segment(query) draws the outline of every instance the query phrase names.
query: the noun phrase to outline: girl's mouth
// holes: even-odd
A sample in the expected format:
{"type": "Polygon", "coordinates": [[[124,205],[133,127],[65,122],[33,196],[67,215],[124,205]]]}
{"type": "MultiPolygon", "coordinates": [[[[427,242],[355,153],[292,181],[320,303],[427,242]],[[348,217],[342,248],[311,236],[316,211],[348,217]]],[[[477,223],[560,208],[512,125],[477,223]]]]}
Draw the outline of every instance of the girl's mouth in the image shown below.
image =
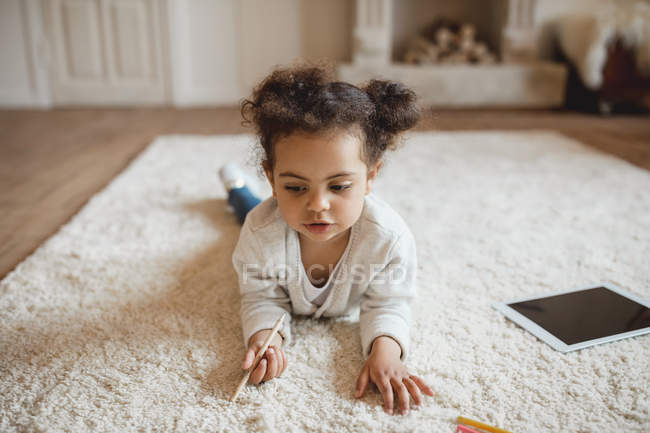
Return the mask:
{"type": "Polygon", "coordinates": [[[328,231],[332,225],[333,224],[328,224],[321,223],[317,224],[307,224],[305,225],[310,232],[315,233],[324,233],[328,231]]]}

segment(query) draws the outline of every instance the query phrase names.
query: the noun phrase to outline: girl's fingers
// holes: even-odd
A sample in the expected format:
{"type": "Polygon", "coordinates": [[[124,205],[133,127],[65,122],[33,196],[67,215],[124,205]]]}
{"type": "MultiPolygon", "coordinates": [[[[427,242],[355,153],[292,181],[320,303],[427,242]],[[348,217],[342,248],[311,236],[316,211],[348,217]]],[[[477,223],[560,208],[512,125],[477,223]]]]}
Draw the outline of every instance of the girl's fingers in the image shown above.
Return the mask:
{"type": "Polygon", "coordinates": [[[399,404],[401,408],[402,415],[407,414],[410,408],[410,400],[408,391],[406,387],[403,382],[398,379],[394,379],[390,381],[398,395],[399,404]]]}
{"type": "Polygon", "coordinates": [[[277,366],[276,377],[277,377],[281,376],[283,369],[283,364],[282,351],[276,347],[274,347],[275,355],[277,366]]]}
{"type": "Polygon", "coordinates": [[[275,357],[275,352],[272,348],[268,348],[265,357],[268,361],[266,373],[264,377],[264,381],[270,380],[276,376],[277,370],[278,365],[276,355],[275,357]]]}
{"type": "Polygon", "coordinates": [[[412,375],[409,378],[414,381],[417,386],[426,394],[430,396],[434,396],[435,394],[430,388],[430,387],[423,382],[419,377],[412,375]]]}
{"type": "MultiPolygon", "coordinates": [[[[286,357],[283,352],[283,351],[274,346],[269,346],[264,356],[260,361],[255,369],[251,373],[249,382],[253,384],[258,384],[263,381],[266,381],[279,376],[283,373],[287,366],[286,357]]],[[[245,370],[250,368],[255,356],[255,347],[251,347],[246,353],[242,366],[245,370]]]]}
{"type": "Polygon", "coordinates": [[[368,369],[364,366],[357,380],[356,387],[355,397],[358,398],[362,397],[366,389],[369,380],[369,376],[368,369]]]}
{"type": "Polygon", "coordinates": [[[266,374],[267,366],[267,361],[264,357],[259,363],[257,367],[255,368],[251,374],[249,379],[250,383],[258,385],[262,380],[265,374],[266,374]]]}
{"type": "Polygon", "coordinates": [[[274,349],[274,357],[276,365],[275,377],[279,377],[281,374],[283,364],[282,363],[282,359],[279,351],[275,346],[274,349]]]}
{"type": "Polygon", "coordinates": [[[278,357],[278,377],[283,375],[281,374],[284,373],[284,369],[287,368],[286,363],[286,361],[284,357],[284,353],[281,349],[277,349],[274,355],[278,357]]]}
{"type": "Polygon", "coordinates": [[[380,392],[382,395],[384,402],[385,411],[392,416],[393,412],[393,390],[391,386],[390,382],[388,378],[384,378],[378,383],[376,383],[380,392]]]}
{"type": "Polygon", "coordinates": [[[282,350],[280,348],[279,353],[280,357],[282,360],[282,368],[280,372],[280,375],[282,375],[286,369],[287,367],[287,361],[286,356],[282,350]]]}
{"type": "Polygon", "coordinates": [[[278,377],[281,375],[282,365],[282,360],[279,349],[276,348],[278,347],[273,347],[274,354],[273,354],[276,367],[274,377],[278,377]]]}
{"type": "Polygon", "coordinates": [[[253,361],[255,354],[252,349],[248,349],[245,354],[242,364],[242,369],[246,370],[249,369],[253,361]]]}
{"type": "Polygon", "coordinates": [[[422,396],[420,390],[413,380],[409,378],[405,378],[404,377],[403,382],[406,386],[409,392],[413,398],[416,406],[420,406],[422,402],[422,396]]]}

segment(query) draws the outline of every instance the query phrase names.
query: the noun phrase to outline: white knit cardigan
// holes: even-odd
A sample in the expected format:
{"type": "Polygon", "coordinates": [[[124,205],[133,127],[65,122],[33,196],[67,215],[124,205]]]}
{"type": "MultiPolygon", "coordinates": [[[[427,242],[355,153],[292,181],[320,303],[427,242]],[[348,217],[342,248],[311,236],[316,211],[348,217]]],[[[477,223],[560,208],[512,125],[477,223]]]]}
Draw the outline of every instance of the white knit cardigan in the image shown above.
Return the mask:
{"type": "MultiPolygon", "coordinates": [[[[282,313],[305,315],[315,318],[359,314],[361,345],[364,357],[368,356],[375,337],[386,335],[397,341],[402,348],[401,359],[405,361],[409,348],[409,333],[411,317],[410,303],[416,294],[417,257],[414,238],[406,223],[387,203],[371,193],[365,196],[361,215],[351,228],[351,234],[329,294],[320,308],[307,300],[302,285],[303,276],[298,233],[288,226],[279,213],[277,201],[270,197],[248,212],[232,257],[233,265],[238,276],[241,299],[241,316],[245,346],[253,334],[262,329],[270,329],[282,313]]],[[[280,331],[286,345],[291,341],[290,320],[286,320],[280,331]]]]}

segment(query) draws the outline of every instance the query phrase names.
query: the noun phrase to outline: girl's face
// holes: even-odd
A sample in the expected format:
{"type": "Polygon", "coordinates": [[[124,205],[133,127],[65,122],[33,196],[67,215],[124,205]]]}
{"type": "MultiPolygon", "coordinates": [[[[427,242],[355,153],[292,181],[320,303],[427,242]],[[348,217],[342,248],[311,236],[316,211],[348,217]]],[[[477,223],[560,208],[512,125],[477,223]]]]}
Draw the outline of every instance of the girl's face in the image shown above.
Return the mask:
{"type": "Polygon", "coordinates": [[[348,230],[358,220],[363,208],[364,196],[371,192],[372,183],[382,164],[381,160],[369,170],[361,159],[361,140],[348,132],[339,130],[321,134],[294,133],[278,140],[275,145],[275,164],[272,170],[265,166],[265,171],[273,190],[273,196],[277,201],[280,213],[288,225],[299,233],[303,239],[319,242],[334,240],[346,235],[348,230]]]}

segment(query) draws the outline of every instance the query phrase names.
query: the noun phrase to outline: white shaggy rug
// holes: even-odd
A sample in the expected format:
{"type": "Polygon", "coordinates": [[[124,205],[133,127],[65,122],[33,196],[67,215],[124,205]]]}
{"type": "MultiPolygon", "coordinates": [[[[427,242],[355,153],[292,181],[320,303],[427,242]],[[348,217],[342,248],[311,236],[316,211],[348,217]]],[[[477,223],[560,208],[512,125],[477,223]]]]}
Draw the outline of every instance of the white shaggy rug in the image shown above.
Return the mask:
{"type": "Polygon", "coordinates": [[[492,302],[609,281],[641,297],[650,298],[650,173],[552,132],[515,132],[413,133],[403,148],[390,156],[375,191],[405,217],[416,235],[420,265],[418,301],[415,305],[409,368],[431,385],[437,396],[406,416],[389,416],[382,411],[380,394],[374,388],[359,402],[352,395],[362,363],[358,324],[354,321],[297,319],[293,321],[294,343],[287,351],[290,366],[281,379],[245,389],[236,403],[227,402],[241,376],[242,347],[237,281],[230,259],[240,228],[229,209],[215,170],[228,159],[247,162],[251,136],[161,136],[72,219],[0,283],[0,431],[188,431],[454,432],[458,414],[517,432],[650,432],[650,334],[561,355],[490,308],[492,302]]]}

